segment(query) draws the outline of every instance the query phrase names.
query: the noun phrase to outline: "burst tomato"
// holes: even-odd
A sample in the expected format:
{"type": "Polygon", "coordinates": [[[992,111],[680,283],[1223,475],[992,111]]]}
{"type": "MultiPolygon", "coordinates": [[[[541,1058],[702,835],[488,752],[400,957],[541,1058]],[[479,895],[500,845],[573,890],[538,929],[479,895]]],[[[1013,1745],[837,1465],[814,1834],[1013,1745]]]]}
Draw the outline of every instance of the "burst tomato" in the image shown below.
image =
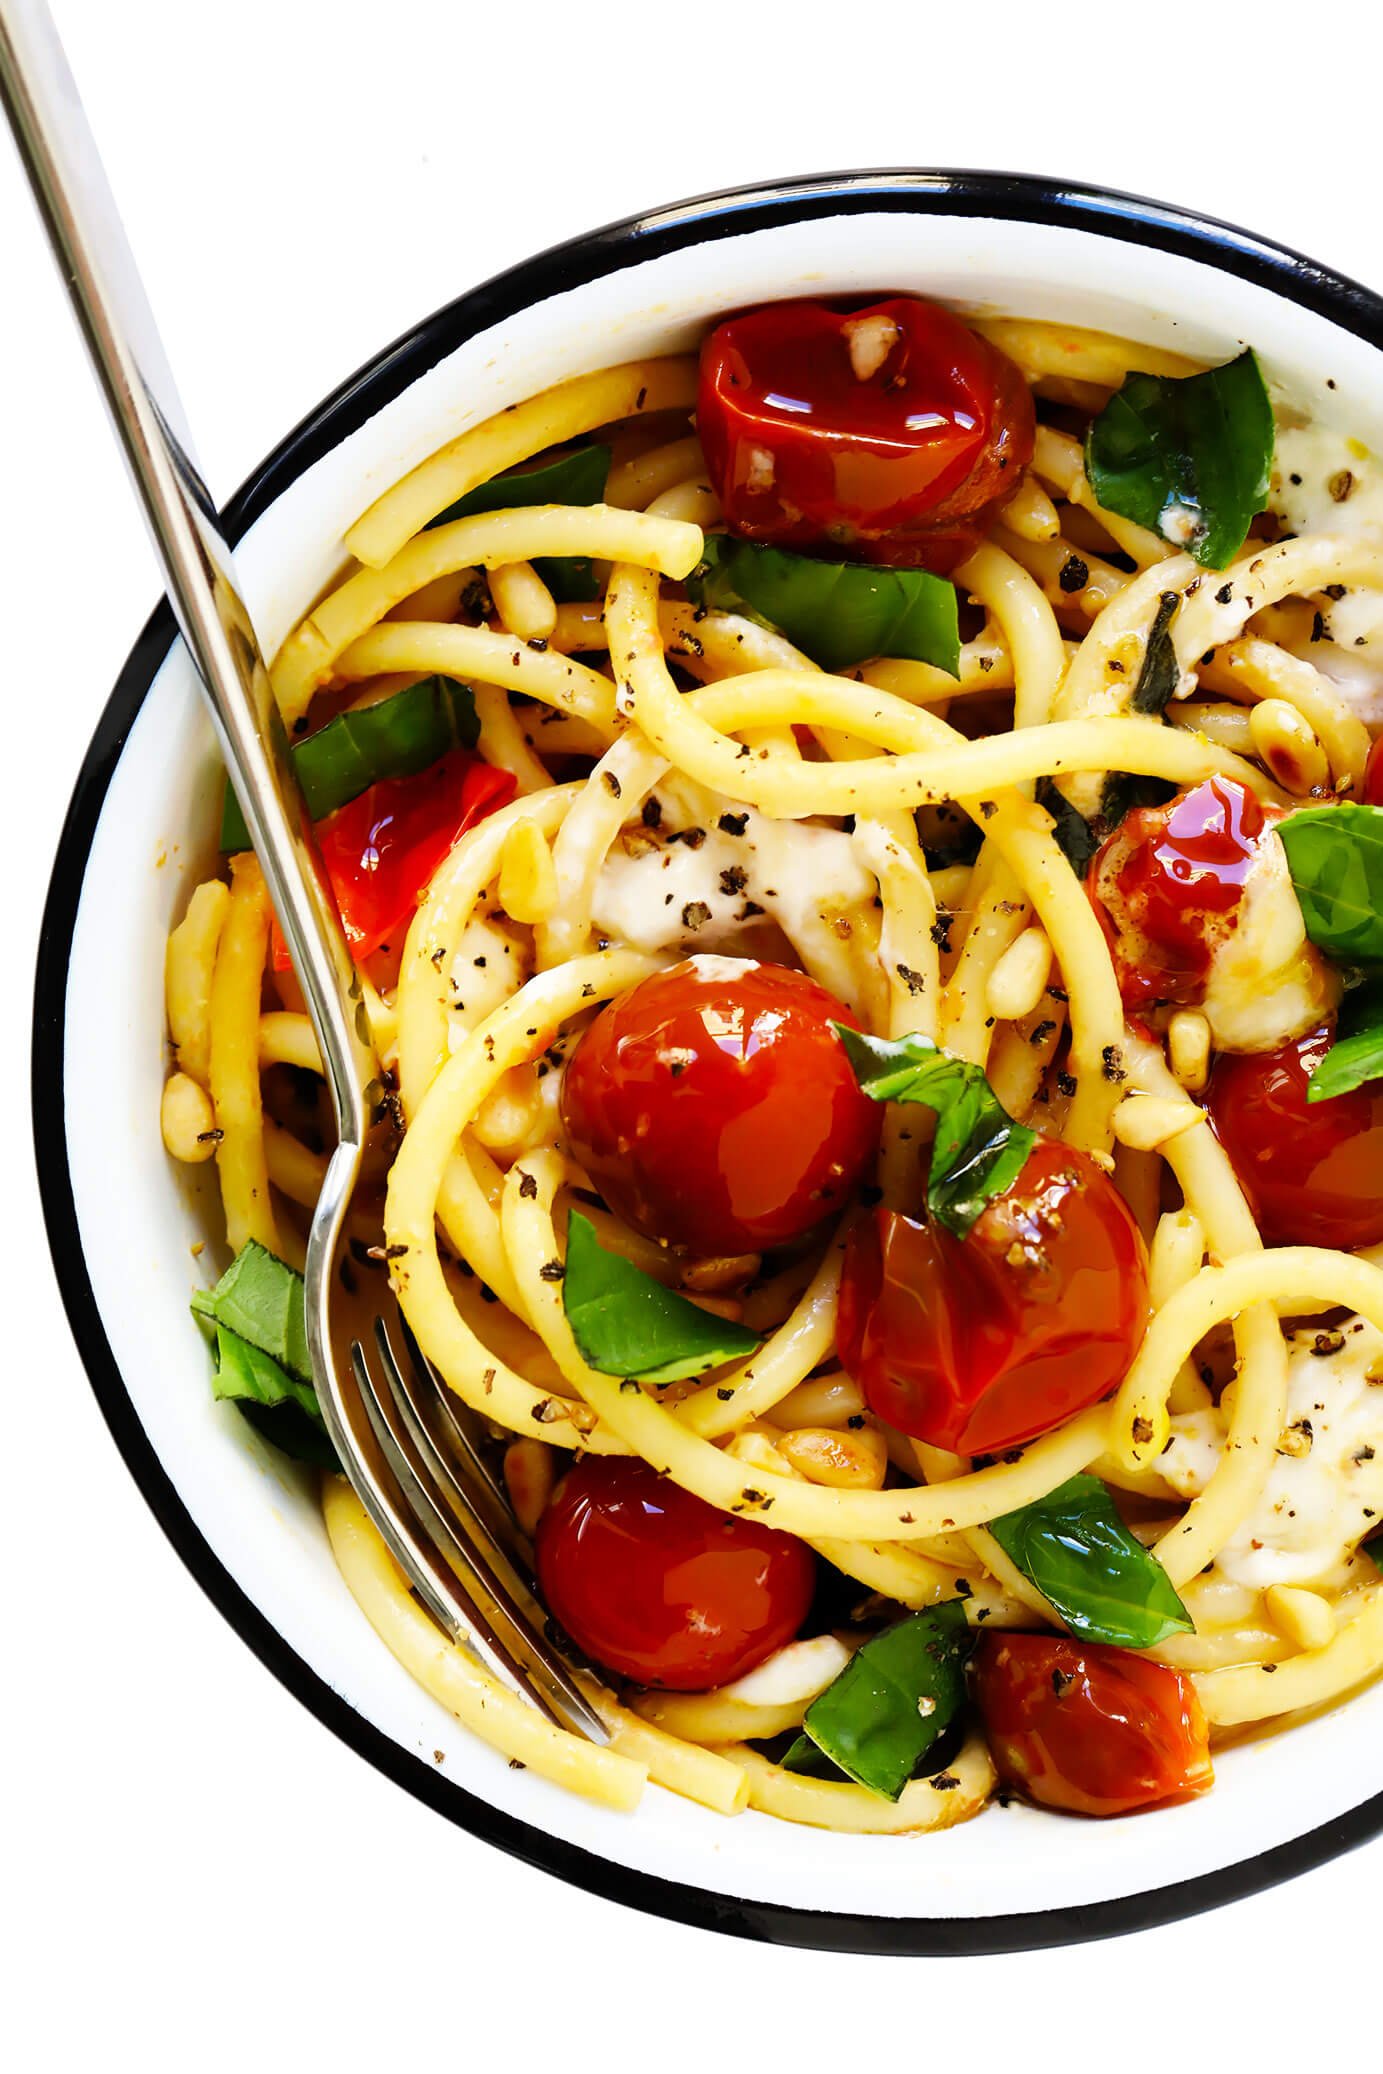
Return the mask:
{"type": "Polygon", "coordinates": [[[1026,1441],[1100,1399],[1121,1381],[1141,1341],[1148,1315],[1147,1257],[1135,1220],[1111,1181],[1086,1154],[1039,1137],[1014,1185],[987,1204],[963,1240],[934,1220],[926,1224],[881,1208],[856,1228],[848,1248],[839,1308],[838,1345],[842,1362],[880,1418],[918,1439],[966,1454],[997,1452],[1026,1441]]]}
{"type": "Polygon", "coordinates": [[[548,1610],[587,1656],[623,1677],[645,1685],[680,1690],[709,1690],[742,1676],[797,1634],[814,1596],[816,1565],[805,1543],[752,1521],[722,1513],[633,1457],[586,1457],[567,1473],[542,1517],[537,1537],[538,1578],[548,1610]]]}
{"type": "Polygon", "coordinates": [[[775,965],[707,956],[689,959],[641,983],[603,1010],[584,1034],[563,1077],[562,1117],[570,1148],[617,1215],[647,1236],[706,1255],[742,1253],[783,1244],[804,1234],[846,1201],[877,1146],[881,1112],[860,1090],[831,1023],[855,1020],[835,998],[800,971],[775,965]]]}
{"type": "Polygon", "coordinates": [[[754,540],[800,549],[844,549],[858,559],[946,571],[965,559],[1014,490],[1034,448],[1034,412],[1027,386],[1011,361],[944,308],[900,296],[851,312],[814,302],[779,302],[727,320],[711,332],[702,349],[697,424],[711,477],[731,528],[754,540]]]}
{"type": "Polygon", "coordinates": [[[992,1633],[982,1636],[972,1661],[972,1680],[1000,1780],[1043,1805],[1085,1815],[1115,1815],[1199,1795],[1214,1784],[1207,1725],[1191,1679],[1122,1649],[1043,1634],[992,1633]]]}

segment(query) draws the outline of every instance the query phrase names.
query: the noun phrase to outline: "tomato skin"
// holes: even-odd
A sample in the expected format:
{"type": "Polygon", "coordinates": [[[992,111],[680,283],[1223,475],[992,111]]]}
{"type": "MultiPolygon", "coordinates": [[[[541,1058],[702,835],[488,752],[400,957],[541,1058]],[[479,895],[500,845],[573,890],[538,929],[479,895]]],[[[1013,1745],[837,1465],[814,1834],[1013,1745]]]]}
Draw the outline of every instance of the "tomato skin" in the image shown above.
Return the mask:
{"type": "Polygon", "coordinates": [[[878,1146],[880,1109],[861,1092],[831,1023],[856,1021],[844,1006],[805,974],[783,966],[717,958],[692,958],[647,979],[605,1008],[585,1032],[563,1076],[562,1117],[569,1146],[618,1217],[645,1235],[702,1254],[744,1253],[784,1244],[803,1235],[845,1202],[878,1146]]]}
{"type": "Polygon", "coordinates": [[[1307,1100],[1310,1078],[1334,1039],[1333,1024],[1326,1022],[1269,1054],[1219,1054],[1204,1097],[1215,1132],[1232,1163],[1268,1245],[1309,1244],[1350,1249],[1383,1241],[1383,1079],[1311,1106],[1307,1100]]]}
{"type": "Polygon", "coordinates": [[[1040,1137],[1012,1188],[988,1203],[963,1241],[934,1220],[924,1224],[882,1208],[856,1226],[847,1248],[836,1335],[841,1359],[876,1415],[917,1439],[965,1454],[995,1453],[1029,1440],[1097,1401],[1121,1381],[1142,1339],[1148,1315],[1147,1255],[1138,1226],[1112,1182],[1084,1153],[1040,1137]]]}
{"type": "Polygon", "coordinates": [[[1383,806],[1383,735],[1372,744],[1366,764],[1361,791],[1361,797],[1365,803],[1383,806]]]}
{"type": "Polygon", "coordinates": [[[731,529],[753,540],[796,549],[848,551],[855,559],[948,572],[967,556],[1014,491],[1034,449],[1034,410],[1027,386],[1014,363],[943,308],[914,298],[896,297],[853,312],[810,301],[776,303],[731,318],[712,331],[702,347],[697,425],[711,478],[731,529]],[[851,331],[870,319],[897,329],[883,362],[862,381],[853,370],[851,331]]]}
{"type": "Polygon", "coordinates": [[[1167,1667],[1121,1649],[1046,1634],[985,1633],[971,1661],[972,1683],[1000,1781],[1047,1807],[1093,1816],[1117,1815],[1203,1794],[1214,1784],[1207,1725],[1192,1680],[1167,1667]]]}
{"type": "Polygon", "coordinates": [[[589,1456],[568,1471],[541,1518],[536,1543],[540,1589],[549,1610],[583,1653],[617,1674],[640,1684],[682,1691],[708,1691],[742,1676],[796,1635],[810,1607],[816,1582],[816,1560],[804,1542],[751,1520],[720,1512],[634,1457],[589,1456]]]}
{"type": "Polygon", "coordinates": [[[1087,889],[1110,946],[1125,1005],[1135,1010],[1157,1000],[1190,1005],[1203,999],[1216,942],[1234,928],[1244,890],[1269,823],[1257,799],[1236,781],[1216,776],[1158,806],[1132,810],[1103,844],[1092,862],[1087,889]]]}

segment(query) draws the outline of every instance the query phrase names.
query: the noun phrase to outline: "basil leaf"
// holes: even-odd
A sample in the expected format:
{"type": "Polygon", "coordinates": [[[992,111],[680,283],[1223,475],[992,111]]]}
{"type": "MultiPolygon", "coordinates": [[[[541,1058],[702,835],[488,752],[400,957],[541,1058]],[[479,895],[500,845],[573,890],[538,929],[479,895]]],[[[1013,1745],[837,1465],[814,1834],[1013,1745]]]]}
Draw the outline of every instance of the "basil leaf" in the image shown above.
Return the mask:
{"type": "Polygon", "coordinates": [[[1289,867],[1309,938],[1327,954],[1343,962],[1364,965],[1383,963],[1383,808],[1361,803],[1301,809],[1287,816],[1277,828],[1287,852],[1289,867]]]}
{"type": "MultiPolygon", "coordinates": [[[[432,528],[465,516],[496,510],[547,504],[588,505],[602,501],[610,468],[612,449],[607,445],[595,444],[578,449],[544,466],[511,472],[474,488],[430,522],[432,528]]],[[[588,557],[546,557],[536,559],[533,565],[558,603],[591,601],[600,592],[588,557]]]]}
{"type": "Polygon", "coordinates": [[[728,1361],[748,1356],[761,1343],[755,1334],[694,1304],[598,1243],[591,1221],[574,1210],[569,1219],[563,1289],[564,1310],[583,1361],[601,1373],[665,1384],[697,1376],[728,1361]]]}
{"type": "Polygon", "coordinates": [[[850,1777],[821,1750],[806,1733],[800,1733],[790,1744],[778,1760],[781,1768],[800,1775],[839,1782],[847,1782],[850,1777]]]}
{"type": "Polygon", "coordinates": [[[1150,1648],[1172,1633],[1190,1631],[1194,1626],[1162,1566],[1125,1526],[1105,1485],[1097,1478],[1082,1473],[1031,1505],[990,1522],[990,1531],[1006,1553],[1048,1599],[1071,1632],[1087,1640],[1132,1648],[1150,1648]]]}
{"type": "Polygon", "coordinates": [[[229,1331],[311,1387],[312,1375],[306,1336],[304,1289],[302,1277],[253,1239],[247,1243],[212,1290],[195,1292],[190,1303],[195,1315],[229,1331]]]}
{"type": "Polygon", "coordinates": [[[1255,354],[1249,349],[1230,363],[1187,378],[1172,378],[1132,372],[1088,429],[1085,452],[1086,473],[1100,504],[1190,551],[1202,565],[1223,569],[1243,545],[1251,520],[1265,508],[1275,441],[1272,407],[1255,354]]]}
{"type": "MultiPolygon", "coordinates": [[[[293,761],[310,815],[315,822],[357,797],[378,779],[414,775],[429,767],[455,746],[473,747],[479,736],[479,723],[470,686],[433,675],[367,707],[341,714],[291,749],[293,761]]],[[[250,839],[235,793],[226,786],[220,846],[229,853],[249,848],[250,839]]]]}
{"type": "Polygon", "coordinates": [[[1330,1100],[1383,1076],[1383,980],[1373,980],[1346,993],[1338,1015],[1335,1040],[1310,1077],[1307,1094],[1308,1104],[1330,1100]]]}
{"type": "Polygon", "coordinates": [[[1181,594],[1175,591],[1161,593],[1158,609],[1149,631],[1137,680],[1130,695],[1129,706],[1134,714],[1161,717],[1178,685],[1180,671],[1171,630],[1173,620],[1181,603],[1181,594]]]}
{"type": "MultiPolygon", "coordinates": [[[[805,1713],[803,1725],[807,1738],[850,1778],[894,1802],[920,1770],[927,1753],[954,1718],[965,1697],[964,1663],[972,1641],[961,1603],[953,1600],[907,1617],[869,1639],[805,1713]]],[[[807,1769],[800,1757],[789,1769],[807,1769]]]]}
{"type": "Polygon", "coordinates": [[[932,1149],[927,1195],[928,1211],[958,1237],[964,1238],[987,1203],[1008,1189],[1018,1177],[1036,1138],[1032,1130],[1014,1121],[997,1100],[980,1066],[945,1053],[920,1034],[893,1041],[871,1037],[838,1022],[835,1026],[862,1090],[874,1100],[916,1102],[931,1108],[939,1118],[932,1149]]]}
{"type": "Polygon", "coordinates": [[[1169,781],[1116,771],[1107,777],[1100,795],[1099,812],[1092,818],[1085,817],[1050,777],[1037,781],[1036,799],[1054,818],[1053,836],[1079,879],[1084,877],[1097,850],[1134,808],[1163,804],[1175,795],[1178,788],[1169,781]]]}
{"type": "Polygon", "coordinates": [[[221,1324],[217,1326],[213,1397],[235,1402],[257,1430],[290,1457],[322,1467],[339,1470],[339,1459],[327,1433],[314,1389],[287,1372],[277,1361],[221,1324]]]}
{"type": "Polygon", "coordinates": [[[685,584],[692,601],[709,609],[740,613],[783,634],[826,671],[838,671],[874,655],[927,661],[955,677],[959,672],[958,598],[953,584],[928,572],[822,561],[723,535],[706,538],[701,563],[685,584]]]}

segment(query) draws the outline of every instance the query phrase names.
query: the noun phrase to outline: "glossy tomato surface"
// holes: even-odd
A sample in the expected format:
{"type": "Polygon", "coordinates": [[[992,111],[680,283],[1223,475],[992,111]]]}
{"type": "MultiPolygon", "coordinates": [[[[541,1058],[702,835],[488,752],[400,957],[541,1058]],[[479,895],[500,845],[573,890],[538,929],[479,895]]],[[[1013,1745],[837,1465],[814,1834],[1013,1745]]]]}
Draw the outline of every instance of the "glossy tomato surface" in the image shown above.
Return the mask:
{"type": "Polygon", "coordinates": [[[841,1360],[879,1417],[918,1439],[966,1454],[998,1452],[1032,1438],[1100,1399],[1121,1381],[1142,1339],[1148,1316],[1147,1256],[1137,1224],[1112,1182],[1085,1154],[1040,1137],[1013,1186],[987,1205],[963,1240],[935,1221],[923,1223],[882,1208],[856,1226],[847,1253],[839,1310],[838,1343],[841,1360]]]}
{"type": "Polygon", "coordinates": [[[1361,794],[1365,803],[1383,806],[1383,735],[1372,744],[1366,764],[1361,794]]]}
{"type": "Polygon", "coordinates": [[[1125,1650],[1050,1635],[990,1633],[981,1637],[971,1664],[973,1687],[1000,1780],[1045,1806],[1085,1815],[1110,1816],[1200,1795],[1214,1784],[1206,1722],[1191,1679],[1125,1650]]]}
{"type": "Polygon", "coordinates": [[[687,960],[646,980],[606,1007],[585,1032],[565,1072],[561,1113],[570,1148],[618,1216],[649,1237],[705,1255],[755,1252],[799,1238],[846,1201],[873,1156],[880,1131],[880,1110],[860,1090],[831,1023],[856,1020],[841,1003],[802,972],[776,965],[706,956],[687,960]]]}
{"type": "Polygon", "coordinates": [[[633,1457],[586,1457],[567,1473],[542,1517],[537,1536],[539,1583],[549,1611],[585,1654],[612,1672],[641,1684],[677,1690],[710,1690],[745,1674],[796,1635],[810,1607],[815,1585],[816,1561],[805,1543],[752,1521],[720,1512],[633,1457]]]}
{"type": "Polygon", "coordinates": [[[1135,1009],[1156,1001],[1192,1004],[1203,999],[1215,947],[1236,925],[1240,903],[1268,823],[1256,798],[1237,782],[1217,776],[1159,806],[1132,810],[1099,850],[1092,864],[1087,887],[1110,946],[1124,1002],[1135,1009]]]}
{"type": "Polygon", "coordinates": [[[1016,487],[1033,451],[1034,412],[1027,386],[1013,363],[949,312],[919,299],[900,297],[848,312],[815,302],[778,302],[717,325],[702,348],[697,424],[709,471],[731,529],[751,539],[798,549],[843,551],[857,559],[947,571],[965,559],[1016,487]]]}
{"type": "Polygon", "coordinates": [[[1308,1102],[1309,1080],[1333,1042],[1334,1025],[1327,1022],[1269,1054],[1219,1055],[1204,1098],[1216,1133],[1227,1153],[1268,1244],[1311,1244],[1348,1249],[1383,1242],[1383,1079],[1314,1105],[1308,1102]]]}

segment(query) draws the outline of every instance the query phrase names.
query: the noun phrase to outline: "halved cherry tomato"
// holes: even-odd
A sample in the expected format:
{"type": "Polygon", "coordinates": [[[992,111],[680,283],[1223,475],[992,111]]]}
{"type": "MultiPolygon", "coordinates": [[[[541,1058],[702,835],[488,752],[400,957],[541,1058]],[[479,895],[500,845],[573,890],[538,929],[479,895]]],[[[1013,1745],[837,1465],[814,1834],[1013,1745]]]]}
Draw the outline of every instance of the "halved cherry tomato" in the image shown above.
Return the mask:
{"type": "Polygon", "coordinates": [[[562,1117],[570,1148],[617,1215],[647,1236],[703,1254],[735,1254],[781,1245],[806,1233],[846,1201],[878,1144],[881,1111],[860,1090],[831,1022],[856,1020],[841,1003],[800,970],[750,961],[708,957],[688,959],[640,983],[601,1012],[584,1034],[563,1076],[562,1117]]]}
{"type": "Polygon", "coordinates": [[[1043,1634],[991,1633],[982,1636],[971,1663],[973,1685],[1000,1780],[1045,1806],[1088,1815],[1115,1815],[1200,1795],[1214,1784],[1207,1725],[1192,1681],[1173,1670],[1122,1649],[1043,1634]]]}
{"type": "Polygon", "coordinates": [[[963,560],[1016,489],[1034,448],[1034,412],[1027,386],[1014,363],[949,312],[922,300],[898,296],[852,312],[809,301],[772,304],[720,323],[703,344],[697,422],[708,469],[731,529],[754,540],[793,548],[845,550],[861,560],[947,571],[963,560]]]}
{"type": "Polygon", "coordinates": [[[1314,1105],[1308,1103],[1309,1080],[1333,1041],[1333,1025],[1327,1022],[1271,1053],[1219,1055],[1204,1097],[1216,1135],[1228,1154],[1268,1245],[1309,1244],[1350,1249],[1383,1241],[1383,1079],[1314,1105]]]}
{"type": "Polygon", "coordinates": [[[1383,806],[1383,734],[1373,742],[1366,764],[1361,792],[1362,799],[1367,803],[1383,806]]]}
{"type": "MultiPolygon", "coordinates": [[[[364,960],[409,921],[435,871],[463,833],[513,798],[517,788],[514,776],[457,748],[417,775],[380,780],[317,824],[315,840],[355,959],[364,960]]],[[[275,930],[274,968],[288,969],[288,954],[275,930]]]]}
{"type": "Polygon", "coordinates": [[[540,1522],[536,1546],[540,1587],[548,1609],[584,1654],[618,1674],[644,1685],[680,1690],[708,1690],[740,1677],[796,1635],[809,1609],[815,1587],[816,1561],[804,1542],[760,1524],[716,1510],[636,1458],[590,1456],[577,1463],[560,1483],[540,1522]]]}
{"type": "Polygon", "coordinates": [[[1097,852],[1086,884],[1109,943],[1124,1002],[1135,1009],[1156,1001],[1190,1004],[1203,999],[1215,948],[1236,925],[1239,905],[1269,823],[1257,799],[1236,781],[1216,776],[1160,806],[1132,810],[1097,852]]]}
{"type": "Polygon", "coordinates": [[[843,1364],[880,1418],[918,1439],[964,1453],[994,1453],[1026,1441],[1097,1401],[1121,1381],[1142,1339],[1148,1316],[1147,1256],[1138,1226],[1112,1182],[1086,1154],[1039,1137],[1013,1186],[987,1204],[963,1241],[935,1221],[923,1223],[881,1208],[855,1228],[848,1246],[839,1308],[838,1347],[843,1364]]]}

